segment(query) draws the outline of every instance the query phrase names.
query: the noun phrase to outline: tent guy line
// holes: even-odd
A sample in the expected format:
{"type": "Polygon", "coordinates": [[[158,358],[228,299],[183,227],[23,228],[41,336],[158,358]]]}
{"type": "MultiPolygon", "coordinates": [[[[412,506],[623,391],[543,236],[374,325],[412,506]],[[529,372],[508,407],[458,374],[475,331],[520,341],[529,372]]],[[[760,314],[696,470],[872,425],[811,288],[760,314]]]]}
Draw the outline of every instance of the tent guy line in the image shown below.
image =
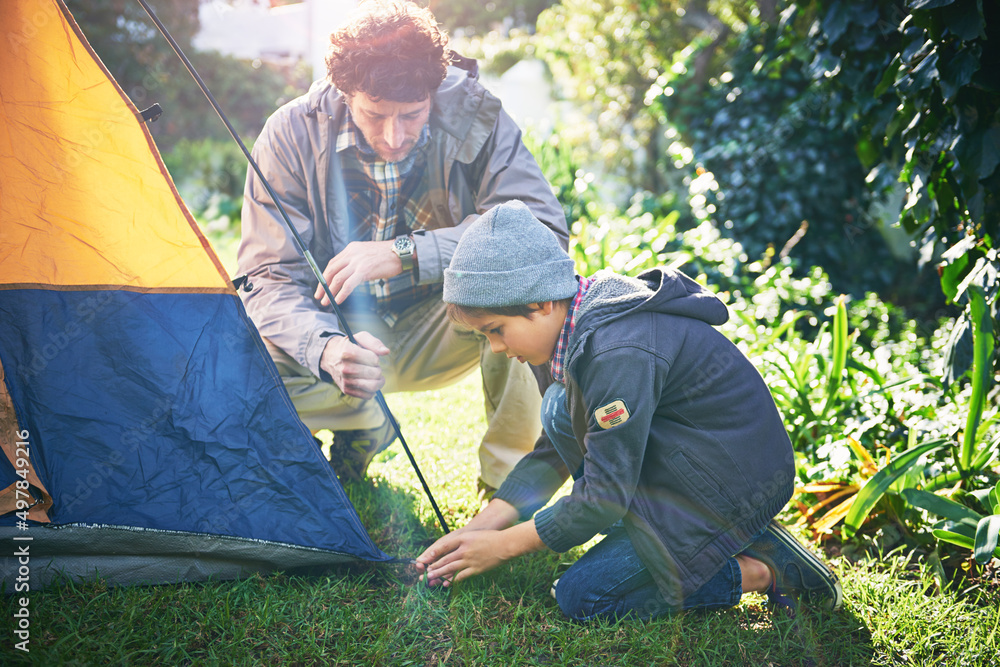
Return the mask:
{"type": "MultiPolygon", "coordinates": [[[[297,247],[304,257],[327,296],[343,331],[351,343],[357,344],[354,335],[337,303],[327,282],[303,240],[291,221],[278,197],[209,89],[166,27],[159,19],[146,0],[137,0],[194,79],[226,127],[228,131],[261,181],[293,237],[297,247]]],[[[448,525],[434,498],[404,437],[398,422],[393,415],[380,389],[374,398],[390,423],[404,450],[443,529],[446,534],[450,532],[448,525]]]]}

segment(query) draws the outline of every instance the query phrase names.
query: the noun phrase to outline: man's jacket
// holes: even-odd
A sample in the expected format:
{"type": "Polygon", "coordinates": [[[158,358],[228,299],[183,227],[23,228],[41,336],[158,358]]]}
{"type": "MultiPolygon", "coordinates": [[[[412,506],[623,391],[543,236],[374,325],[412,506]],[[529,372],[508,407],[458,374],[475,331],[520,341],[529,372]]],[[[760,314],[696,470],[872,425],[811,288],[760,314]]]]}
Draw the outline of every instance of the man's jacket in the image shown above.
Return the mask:
{"type": "MultiPolygon", "coordinates": [[[[721,569],[727,559],[738,553],[790,499],[793,490],[794,460],[790,442],[775,404],[761,376],[739,349],[712,326],[726,322],[729,311],[715,296],[679,272],[654,269],[634,279],[600,271],[582,301],[567,353],[566,396],[581,459],[567,462],[569,471],[584,463],[583,474],[574,484],[572,493],[534,515],[539,535],[550,548],[560,552],[585,542],[621,519],[637,552],[653,576],[667,604],[674,608],[721,569]]],[[[534,483],[537,451],[521,461],[495,496],[518,506],[536,497],[526,490],[534,483]]]]}
{"type": "MultiPolygon", "coordinates": [[[[434,216],[424,232],[415,235],[420,284],[440,283],[458,240],[469,223],[492,206],[515,198],[525,202],[537,218],[554,231],[565,248],[569,238],[564,213],[535,161],[521,141],[521,131],[501,107],[501,102],[466,71],[451,66],[445,80],[433,96],[426,173],[434,216]]],[[[281,107],[270,117],[255,144],[253,155],[321,269],[351,241],[372,240],[349,238],[348,199],[336,143],[346,112],[344,97],[326,81],[316,81],[307,94],[281,107]]],[[[340,330],[335,315],[312,298],[318,283],[253,169],[247,175],[242,221],[242,239],[238,256],[239,272],[248,274],[254,290],[242,294],[248,313],[261,334],[319,376],[319,361],[329,336],[340,330]]]]}

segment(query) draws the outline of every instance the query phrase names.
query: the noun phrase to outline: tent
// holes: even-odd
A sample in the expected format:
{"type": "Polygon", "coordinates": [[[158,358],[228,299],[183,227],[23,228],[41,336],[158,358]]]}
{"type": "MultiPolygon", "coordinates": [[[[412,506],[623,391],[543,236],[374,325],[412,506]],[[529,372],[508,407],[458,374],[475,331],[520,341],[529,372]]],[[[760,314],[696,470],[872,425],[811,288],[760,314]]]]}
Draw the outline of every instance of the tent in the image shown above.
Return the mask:
{"type": "Polygon", "coordinates": [[[275,369],[224,270],[175,190],[140,114],[107,72],[60,0],[3,0],[0,4],[0,444],[6,456],[0,456],[0,568],[6,590],[37,590],[59,577],[101,577],[112,584],[155,583],[231,578],[262,571],[323,566],[352,560],[392,561],[373,544],[325,458],[296,414],[275,369]]]}

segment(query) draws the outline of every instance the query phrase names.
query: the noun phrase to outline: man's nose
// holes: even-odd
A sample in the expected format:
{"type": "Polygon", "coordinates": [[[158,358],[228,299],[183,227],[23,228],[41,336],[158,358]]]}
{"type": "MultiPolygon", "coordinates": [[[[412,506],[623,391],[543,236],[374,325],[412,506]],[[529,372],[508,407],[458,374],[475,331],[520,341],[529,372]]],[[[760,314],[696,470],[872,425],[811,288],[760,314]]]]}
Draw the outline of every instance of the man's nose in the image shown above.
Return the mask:
{"type": "Polygon", "coordinates": [[[404,139],[404,134],[401,122],[395,118],[387,120],[383,134],[383,138],[385,142],[390,149],[397,149],[402,146],[404,139]]]}
{"type": "Polygon", "coordinates": [[[504,351],[508,348],[498,339],[490,339],[489,341],[492,353],[499,353],[504,351]]]}

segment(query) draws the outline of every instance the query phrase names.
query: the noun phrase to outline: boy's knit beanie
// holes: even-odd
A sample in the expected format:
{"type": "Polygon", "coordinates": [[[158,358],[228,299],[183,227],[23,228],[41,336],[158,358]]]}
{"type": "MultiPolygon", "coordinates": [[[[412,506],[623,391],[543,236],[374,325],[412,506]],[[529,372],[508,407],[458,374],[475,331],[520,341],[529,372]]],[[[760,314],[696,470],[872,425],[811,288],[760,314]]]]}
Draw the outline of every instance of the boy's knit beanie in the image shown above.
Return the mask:
{"type": "Polygon", "coordinates": [[[512,306],[563,299],[576,295],[578,285],[573,262],[562,248],[555,234],[536,219],[524,203],[515,200],[495,206],[469,225],[457,245],[449,267],[444,272],[443,301],[461,306],[485,308],[512,306]]]}

